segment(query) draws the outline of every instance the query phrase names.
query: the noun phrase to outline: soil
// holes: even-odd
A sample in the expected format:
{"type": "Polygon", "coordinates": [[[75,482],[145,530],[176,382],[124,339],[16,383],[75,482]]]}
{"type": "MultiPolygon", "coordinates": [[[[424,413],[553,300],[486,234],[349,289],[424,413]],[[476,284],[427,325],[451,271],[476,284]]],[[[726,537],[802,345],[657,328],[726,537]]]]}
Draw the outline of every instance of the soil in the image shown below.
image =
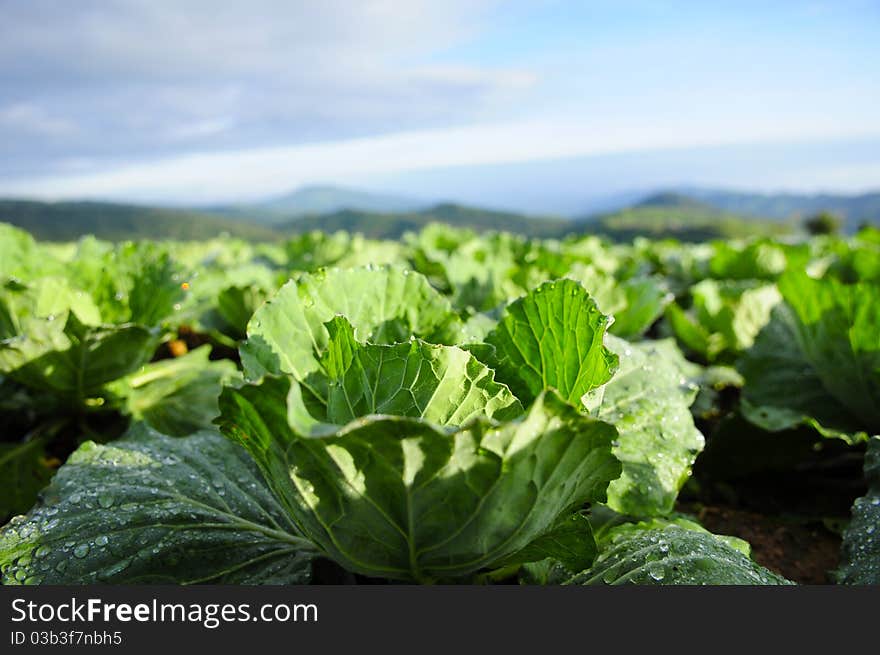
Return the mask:
{"type": "Polygon", "coordinates": [[[679,510],[696,516],[704,527],[713,533],[735,536],[751,543],[753,559],[763,566],[799,584],[834,584],[833,573],[837,567],[841,540],[840,536],[828,529],[823,523],[814,521],[793,521],[726,506],[714,505],[681,504],[679,510]]]}

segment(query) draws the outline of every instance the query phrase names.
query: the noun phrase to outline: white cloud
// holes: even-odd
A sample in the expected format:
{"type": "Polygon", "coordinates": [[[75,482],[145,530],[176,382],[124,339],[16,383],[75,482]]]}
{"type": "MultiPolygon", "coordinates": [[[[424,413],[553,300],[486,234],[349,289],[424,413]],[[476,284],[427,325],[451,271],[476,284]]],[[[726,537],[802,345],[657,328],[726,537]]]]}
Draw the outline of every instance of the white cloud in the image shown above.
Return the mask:
{"type": "Polygon", "coordinates": [[[0,152],[15,160],[43,158],[44,168],[61,158],[139,159],[169,155],[181,147],[216,150],[348,138],[473,121],[504,109],[534,82],[534,73],[526,70],[475,65],[441,66],[431,61],[432,55],[479,31],[494,0],[402,1],[374,0],[327,0],[307,3],[266,0],[247,2],[193,0],[183,3],[154,0],[84,0],[73,3],[31,0],[26,3],[4,3],[0,32],[0,105],[27,102],[43,107],[61,107],[80,128],[79,139],[63,154],[49,140],[61,134],[62,124],[48,115],[31,115],[0,123],[0,152]]]}
{"type": "Polygon", "coordinates": [[[168,138],[174,141],[185,141],[200,137],[210,136],[222,133],[228,131],[234,127],[235,121],[230,117],[218,117],[181,124],[169,127],[165,133],[168,138]]]}
{"type": "Polygon", "coordinates": [[[0,130],[4,129],[22,131],[29,134],[52,138],[68,136],[77,133],[77,127],[75,123],[62,117],[54,116],[44,109],[34,104],[23,102],[0,108],[0,130]]]}
{"type": "Polygon", "coordinates": [[[719,125],[715,123],[697,124],[669,119],[648,124],[625,123],[593,125],[564,119],[486,124],[444,129],[403,132],[391,135],[287,147],[264,148],[215,153],[196,153],[84,175],[69,175],[0,184],[0,193],[33,195],[47,198],[94,197],[201,202],[217,202],[259,198],[301,185],[331,180],[340,182],[378,174],[456,166],[547,160],[556,158],[674,148],[795,140],[865,136],[858,126],[841,126],[834,123],[791,121],[783,126],[774,121],[719,125]]]}
{"type": "Polygon", "coordinates": [[[784,58],[722,29],[692,35],[685,19],[681,31],[614,18],[597,10],[594,24],[562,15],[562,5],[538,3],[527,11],[491,0],[329,0],[314,2],[279,0],[77,0],[0,1],[0,192],[63,197],[101,196],[210,201],[261,196],[313,181],[346,181],[374,173],[537,160],[584,155],[743,142],[876,134],[876,88],[868,74],[855,76],[866,57],[851,57],[833,40],[817,55],[798,41],[772,41],[784,58]]]}

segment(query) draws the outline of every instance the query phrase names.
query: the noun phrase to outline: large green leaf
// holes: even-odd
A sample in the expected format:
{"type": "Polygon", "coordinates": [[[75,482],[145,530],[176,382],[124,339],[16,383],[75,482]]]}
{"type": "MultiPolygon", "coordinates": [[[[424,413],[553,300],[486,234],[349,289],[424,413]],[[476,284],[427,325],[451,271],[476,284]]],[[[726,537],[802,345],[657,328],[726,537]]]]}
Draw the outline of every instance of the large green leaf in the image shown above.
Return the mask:
{"type": "Polygon", "coordinates": [[[852,518],[843,536],[841,555],[841,566],[837,573],[838,581],[845,584],[880,584],[880,436],[875,436],[869,441],[865,460],[865,476],[869,486],[868,493],[855,501],[852,510],[852,518]]]}
{"type": "Polygon", "coordinates": [[[273,497],[246,452],[216,433],[203,432],[181,439],[166,437],[142,425],[133,428],[130,435],[107,446],[86,442],[69,459],[43,494],[43,501],[26,516],[17,518],[0,531],[0,568],[3,584],[180,583],[303,583],[309,579],[310,544],[300,537],[279,502],[273,497]]]}
{"type": "Polygon", "coordinates": [[[37,244],[29,233],[25,231],[8,224],[0,222],[0,285],[5,284],[8,278],[14,278],[20,280],[31,280],[48,275],[57,275],[63,271],[63,264],[51,255],[43,244],[37,244]]]}
{"type": "Polygon", "coordinates": [[[126,242],[115,246],[89,237],[79,242],[77,251],[68,267],[67,274],[72,286],[90,293],[100,310],[102,321],[106,323],[133,323],[154,328],[172,319],[185,299],[186,276],[181,266],[172,258],[167,245],[147,242],[136,243],[126,242]]]}
{"type": "MultiPolygon", "coordinates": [[[[187,282],[189,286],[189,292],[180,312],[180,320],[193,326],[199,331],[210,334],[219,340],[239,340],[245,338],[247,325],[254,312],[276,288],[288,279],[265,262],[253,263],[247,260],[242,264],[236,256],[220,257],[221,252],[204,260],[187,282]]],[[[185,257],[186,253],[175,253],[176,257],[185,257]]]]}
{"type": "Polygon", "coordinates": [[[637,339],[663,314],[664,310],[673,298],[663,281],[656,277],[639,276],[621,281],[591,265],[585,265],[578,263],[565,275],[582,283],[602,313],[614,317],[609,330],[614,335],[627,339],[637,339]]]}
{"type": "MultiPolygon", "coordinates": [[[[0,289],[0,312],[9,316],[8,320],[0,319],[0,338],[4,339],[28,333],[32,326],[31,320],[62,317],[69,312],[75,313],[79,321],[87,325],[99,325],[101,321],[99,310],[90,296],[85,291],[74,289],[65,278],[49,276],[26,283],[10,282],[0,289]]],[[[60,330],[63,320],[55,327],[60,330]]]]}
{"type": "MultiPolygon", "coordinates": [[[[339,316],[326,324],[329,336],[327,349],[322,358],[322,364],[328,379],[325,406],[327,412],[315,417],[327,422],[342,425],[358,417],[374,414],[419,417],[439,425],[461,425],[473,418],[483,416],[500,419],[517,417],[523,408],[507,387],[494,381],[494,373],[478,361],[468,352],[456,347],[429,344],[415,339],[396,345],[362,345],[356,341],[352,326],[343,317],[339,316]]],[[[309,376],[312,389],[325,386],[317,384],[316,376],[309,376]]]]}
{"type": "Polygon", "coordinates": [[[65,402],[79,402],[97,393],[103,385],[134,370],[151,357],[159,339],[155,333],[141,326],[130,324],[113,325],[101,324],[99,311],[89,294],[72,288],[63,278],[47,277],[26,285],[7,285],[0,293],[0,372],[30,388],[55,394],[65,402]]]}
{"type": "Polygon", "coordinates": [[[739,365],[745,379],[743,410],[748,419],[766,429],[776,431],[793,427],[803,422],[813,425],[825,434],[855,440],[880,430],[880,288],[868,284],[844,285],[832,279],[814,280],[803,274],[787,273],[779,282],[786,304],[775,308],[770,321],[739,365]]]}
{"type": "Polygon", "coordinates": [[[774,285],[755,285],[751,282],[717,281],[708,278],[691,287],[692,307],[688,312],[677,305],[671,305],[667,310],[667,319],[676,336],[685,347],[697,354],[705,361],[731,360],[735,355],[750,347],[763,326],[768,322],[772,308],[779,302],[781,296],[774,285]]]}
{"type": "Polygon", "coordinates": [[[574,280],[565,279],[546,283],[506,307],[505,313],[498,325],[485,339],[495,349],[486,355],[488,364],[496,370],[496,379],[507,384],[525,406],[546,389],[553,388],[572,405],[579,406],[583,394],[608,382],[617,366],[617,356],[602,345],[609,319],[598,308],[581,284],[574,280]]]}
{"type": "Polygon", "coordinates": [[[845,435],[859,432],[859,425],[841,403],[828,393],[815,370],[806,359],[797,342],[795,319],[789,307],[780,305],[774,309],[770,322],[758,336],[755,344],[737,364],[745,380],[741,406],[743,414],[750,421],[766,430],[774,432],[794,428],[803,423],[812,425],[830,436],[845,435]]]}
{"type": "Polygon", "coordinates": [[[320,368],[318,359],[326,346],[328,337],[324,324],[338,314],[344,315],[357,331],[360,339],[376,343],[394,343],[408,340],[412,335],[437,343],[449,343],[460,330],[460,321],[452,311],[449,302],[430,286],[423,276],[399,268],[387,266],[326,270],[290,281],[256,311],[248,326],[248,339],[240,348],[243,367],[248,378],[255,379],[266,373],[289,373],[301,381],[320,368]]]}
{"type": "Polygon", "coordinates": [[[255,284],[244,286],[237,285],[223,289],[217,296],[217,313],[225,325],[226,331],[235,338],[242,338],[246,336],[247,325],[257,308],[265,301],[269,295],[264,286],[255,284]]]}
{"type": "Polygon", "coordinates": [[[322,268],[331,266],[342,268],[369,265],[402,264],[406,261],[400,244],[392,241],[380,241],[366,238],[360,234],[354,234],[341,230],[331,233],[314,230],[296,236],[284,243],[285,263],[290,271],[314,272],[322,268]]]}
{"type": "Polygon", "coordinates": [[[873,284],[843,284],[833,279],[815,280],[802,273],[790,273],[780,279],[779,286],[787,304],[791,307],[796,317],[797,343],[830,395],[837,399],[866,430],[880,433],[880,286],[873,284]]]}
{"type": "Polygon", "coordinates": [[[32,236],[27,232],[6,223],[0,223],[0,283],[5,283],[7,277],[19,277],[27,273],[30,265],[36,255],[37,247],[32,236]]]}
{"type": "Polygon", "coordinates": [[[178,358],[162,360],[144,365],[141,369],[112,385],[111,390],[119,396],[124,397],[124,410],[137,420],[143,420],[165,435],[184,436],[201,429],[211,428],[213,420],[219,415],[217,400],[224,383],[228,383],[240,376],[234,364],[227,360],[209,361],[210,346],[203,346],[178,358]]]}
{"type": "MultiPolygon", "coordinates": [[[[593,558],[608,551],[623,540],[661,531],[670,528],[694,531],[713,537],[746,557],[750,557],[752,547],[742,539],[724,535],[713,535],[688,515],[676,513],[661,517],[656,517],[646,520],[637,520],[631,517],[617,513],[602,505],[591,508],[589,519],[594,549],[593,558]]],[[[591,563],[587,566],[579,569],[571,566],[572,562],[566,562],[555,555],[549,555],[547,559],[537,562],[525,564],[520,571],[520,581],[524,584],[546,584],[554,585],[568,583],[575,575],[579,581],[589,578],[591,563]]],[[[652,580],[657,584],[662,580],[652,580]]]]}
{"type": "Polygon", "coordinates": [[[608,505],[618,512],[640,516],[649,516],[671,512],[679,490],[689,476],[694,460],[705,444],[703,436],[695,426],[689,408],[696,396],[697,389],[681,372],[687,364],[671,340],[633,344],[614,337],[606,337],[608,347],[619,357],[620,367],[614,377],[597,393],[588,394],[585,400],[586,407],[597,412],[597,417],[615,425],[619,433],[614,452],[623,465],[622,476],[610,484],[608,491],[608,505]]]}
{"type": "MultiPolygon", "coordinates": [[[[458,229],[445,225],[433,224],[424,229],[414,241],[413,259],[416,269],[428,276],[434,284],[451,295],[454,307],[461,310],[488,311],[524,293],[527,280],[513,281],[513,277],[518,274],[522,278],[528,278],[534,270],[532,261],[526,264],[528,244],[524,238],[507,233],[492,233],[477,235],[471,230],[458,229]]],[[[529,287],[551,276],[542,273],[529,287]]]]}
{"type": "MultiPolygon", "coordinates": [[[[603,505],[599,505],[591,509],[589,518],[598,550],[605,551],[623,539],[650,531],[661,530],[672,527],[699,532],[711,535],[709,531],[697,522],[696,518],[690,515],[678,512],[674,512],[667,515],[640,520],[630,516],[620,514],[603,505]]],[[[725,535],[712,535],[747,557],[751,557],[751,545],[741,538],[725,535]]]]}
{"type": "Polygon", "coordinates": [[[603,501],[608,482],[620,474],[619,464],[610,451],[615,432],[612,426],[582,414],[551,393],[539,396],[522,419],[499,424],[478,418],[459,428],[443,428],[417,418],[369,415],[342,426],[315,426],[312,434],[302,434],[297,399],[299,387],[289,379],[267,377],[260,383],[225,389],[220,399],[222,431],[248,448],[302,531],[345,568],[367,575],[421,581],[462,577],[506,559],[549,531],[563,512],[586,502],[603,501]]]}
{"type": "Polygon", "coordinates": [[[571,578],[566,584],[584,585],[619,584],[668,585],[769,585],[792,584],[784,578],[762,567],[725,541],[709,533],[684,528],[674,524],[661,529],[648,525],[643,529],[621,531],[616,540],[612,539],[600,553],[593,567],[571,578]]]}
{"type": "Polygon", "coordinates": [[[28,324],[28,332],[0,341],[0,372],[30,388],[52,392],[68,402],[80,403],[92,397],[99,396],[103,385],[124,376],[138,368],[152,356],[157,343],[157,335],[143,327],[131,324],[93,327],[82,324],[74,313],[31,319],[28,324]]]}
{"type": "Polygon", "coordinates": [[[546,562],[558,563],[571,573],[584,570],[592,565],[598,553],[596,541],[593,535],[589,519],[581,511],[563,518],[554,527],[507,560],[502,565],[524,564],[546,562]]]}
{"type": "MultiPolygon", "coordinates": [[[[622,338],[631,339],[641,337],[662,314],[667,305],[672,301],[673,297],[664,284],[655,277],[639,277],[627,279],[619,283],[619,288],[624,300],[624,308],[613,313],[615,320],[611,326],[610,332],[622,338]]],[[[604,309],[600,301],[600,309],[604,309]]]]}
{"type": "Polygon", "coordinates": [[[713,243],[714,252],[709,262],[710,273],[714,278],[743,280],[752,279],[764,279],[771,280],[777,277],[790,266],[804,263],[806,254],[804,246],[788,246],[767,240],[758,240],[746,243],[717,241],[713,243]]]}

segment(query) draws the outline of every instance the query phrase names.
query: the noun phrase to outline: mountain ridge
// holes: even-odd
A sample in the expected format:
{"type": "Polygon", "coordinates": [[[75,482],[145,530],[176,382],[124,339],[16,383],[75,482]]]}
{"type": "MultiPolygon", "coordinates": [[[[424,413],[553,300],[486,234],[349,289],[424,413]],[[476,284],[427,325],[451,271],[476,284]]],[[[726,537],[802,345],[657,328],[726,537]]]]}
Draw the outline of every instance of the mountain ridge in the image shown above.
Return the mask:
{"type": "MultiPolygon", "coordinates": [[[[529,214],[444,202],[405,211],[377,211],[347,208],[298,214],[280,210],[264,211],[259,204],[229,208],[180,208],[93,201],[58,202],[52,203],[19,199],[0,199],[0,220],[27,229],[40,239],[67,241],[88,233],[110,240],[147,238],[202,239],[224,234],[252,240],[273,240],[310,230],[333,231],[343,229],[378,238],[398,238],[406,231],[417,230],[434,221],[479,231],[505,230],[535,237],[556,238],[571,234],[593,233],[624,241],[636,236],[671,237],[692,241],[779,233],[797,229],[804,215],[841,206],[846,232],[853,232],[863,222],[880,223],[880,193],[851,195],[836,194],[788,194],[780,199],[779,195],[702,189],[694,191],[693,195],[674,189],[652,192],[616,210],[574,217],[529,214]],[[764,216],[748,211],[775,202],[774,212],[764,216]]],[[[311,187],[318,190],[331,189],[334,195],[341,187],[311,187]]]]}

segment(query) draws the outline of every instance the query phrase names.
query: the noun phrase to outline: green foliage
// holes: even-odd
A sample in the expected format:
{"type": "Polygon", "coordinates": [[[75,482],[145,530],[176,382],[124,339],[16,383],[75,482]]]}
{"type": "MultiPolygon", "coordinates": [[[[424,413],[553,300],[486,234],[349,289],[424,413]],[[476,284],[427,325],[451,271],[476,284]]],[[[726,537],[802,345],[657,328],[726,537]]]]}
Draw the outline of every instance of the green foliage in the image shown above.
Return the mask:
{"type": "Polygon", "coordinates": [[[769,320],[771,310],[781,299],[775,286],[748,282],[706,279],[690,288],[691,306],[687,311],[677,304],[670,305],[667,309],[666,318],[674,334],[686,348],[704,362],[732,362],[736,356],[748,349],[761,329],[769,320]]]}
{"type": "MultiPolygon", "coordinates": [[[[838,580],[876,583],[877,470],[880,394],[880,240],[868,229],[852,237],[753,238],[690,244],[667,239],[613,243],[577,232],[598,225],[584,222],[564,238],[533,238],[492,230],[513,217],[446,206],[431,211],[459,227],[434,223],[393,243],[348,232],[306,232],[267,244],[217,237],[196,242],[106,242],[89,236],[74,243],[45,244],[10,226],[0,225],[0,473],[0,571],[4,583],[160,582],[296,583],[311,580],[313,559],[317,581],[371,578],[412,582],[779,584],[786,581],[749,560],[750,546],[738,538],[712,534],[680,509],[704,502],[763,506],[764,513],[824,519],[845,534],[838,580]]],[[[707,208],[673,196],[656,198],[636,211],[645,216],[696,216],[707,208]]]]}
{"type": "Polygon", "coordinates": [[[704,531],[687,529],[674,525],[658,528],[649,525],[640,528],[618,532],[601,551],[593,567],[567,580],[565,584],[580,585],[662,584],[671,585],[769,585],[790,584],[787,580],[757,564],[725,541],[704,531]]]}
{"type": "Polygon", "coordinates": [[[852,510],[852,519],[843,535],[843,544],[841,554],[841,566],[837,573],[840,582],[846,584],[880,584],[880,510],[880,436],[875,436],[869,442],[864,471],[869,487],[868,493],[855,501],[852,510]]]}
{"type": "Polygon", "coordinates": [[[683,378],[681,367],[685,362],[672,342],[644,342],[631,344],[619,339],[608,339],[610,349],[619,357],[620,367],[616,374],[602,389],[602,393],[586,397],[587,407],[597,407],[597,417],[615,425],[620,433],[613,453],[623,464],[622,476],[609,485],[607,504],[616,511],[637,516],[652,516],[671,512],[679,490],[687,479],[696,456],[703,448],[704,438],[694,425],[689,408],[696,396],[696,387],[683,378]]]}
{"type": "Polygon", "coordinates": [[[793,271],[780,279],[779,287],[785,302],[774,310],[772,318],[742,362],[741,370],[745,378],[744,411],[749,419],[771,431],[789,428],[805,421],[830,434],[854,439],[880,431],[880,287],[862,283],[847,285],[832,279],[817,280],[793,271]]]}
{"type": "Polygon", "coordinates": [[[276,296],[256,311],[248,327],[248,340],[242,344],[241,354],[245,372],[252,379],[266,373],[289,373],[303,379],[319,367],[318,358],[325,348],[328,337],[325,323],[338,314],[343,314],[358,332],[360,338],[377,343],[392,343],[418,335],[436,343],[449,343],[454,339],[460,323],[447,300],[429,285],[423,277],[395,267],[366,267],[359,269],[330,269],[311,275],[303,275],[283,286],[276,296]]]}
{"type": "Polygon", "coordinates": [[[843,224],[842,219],[829,211],[823,211],[804,219],[804,226],[809,233],[813,235],[824,235],[835,234],[839,232],[843,224]]]}
{"type": "Polygon", "coordinates": [[[593,265],[574,264],[566,276],[579,281],[595,300],[601,312],[614,318],[608,330],[613,334],[625,339],[636,339],[643,335],[662,314],[674,297],[668,291],[664,282],[659,277],[640,276],[619,280],[613,276],[598,269],[593,265]]]}
{"type": "Polygon", "coordinates": [[[562,512],[585,502],[604,500],[608,481],[620,474],[619,464],[610,452],[614,427],[583,415],[551,394],[539,397],[524,417],[497,425],[478,419],[452,430],[409,416],[374,416],[304,434],[288,405],[292,387],[290,381],[265,379],[260,385],[225,390],[221,396],[222,430],[250,450],[299,528],[328,555],[350,570],[368,575],[423,582],[464,576],[503,562],[551,529],[562,512]]]}
{"type": "Polygon", "coordinates": [[[27,516],[13,520],[0,534],[0,569],[3,584],[178,583],[280,584],[301,583],[309,580],[311,545],[300,536],[244,451],[215,433],[203,432],[181,439],[169,438],[142,426],[111,445],[84,444],[63,467],[44,494],[44,500],[27,516]]]}
{"type": "Polygon", "coordinates": [[[165,435],[185,436],[201,429],[208,429],[219,414],[217,400],[223,385],[241,377],[234,364],[227,360],[209,361],[210,347],[204,346],[178,358],[162,360],[144,365],[139,371],[120,380],[112,386],[114,393],[125,399],[125,411],[137,420],[143,420],[165,435]]]}
{"type": "Polygon", "coordinates": [[[554,388],[570,403],[577,406],[586,393],[608,381],[617,367],[617,357],[605,348],[603,339],[608,321],[580,284],[571,280],[546,283],[528,295],[508,305],[499,324],[485,339],[491,349],[486,361],[497,371],[497,378],[506,383],[524,403],[530,403],[543,389],[554,388]]]}

